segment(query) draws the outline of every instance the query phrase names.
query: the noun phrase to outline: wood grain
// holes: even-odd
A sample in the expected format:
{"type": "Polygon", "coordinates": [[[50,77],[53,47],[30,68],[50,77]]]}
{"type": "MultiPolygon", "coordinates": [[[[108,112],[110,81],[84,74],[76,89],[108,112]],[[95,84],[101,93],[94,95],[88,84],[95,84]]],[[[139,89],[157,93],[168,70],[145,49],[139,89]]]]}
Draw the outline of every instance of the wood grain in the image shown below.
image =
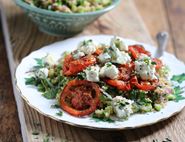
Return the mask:
{"type": "Polygon", "coordinates": [[[170,23],[169,25],[171,30],[171,34],[173,39],[174,50],[177,57],[182,60],[185,61],[185,28],[185,4],[184,0],[175,0],[177,1],[169,0],[165,0],[164,3],[167,12],[169,23],[170,23]]]}
{"type": "Polygon", "coordinates": [[[7,60],[6,51],[3,42],[2,31],[0,27],[0,142],[18,142],[22,140],[20,130],[19,122],[17,114],[16,105],[13,94],[11,80],[8,64],[7,60]]]}
{"type": "MultiPolygon", "coordinates": [[[[178,12],[173,16],[175,9],[184,9],[182,5],[184,0],[176,0],[182,2],[177,5],[174,1],[170,0],[162,1],[164,0],[157,0],[153,2],[146,0],[135,0],[137,8],[138,8],[147,26],[145,26],[132,0],[124,0],[118,8],[100,18],[92,24],[87,27],[81,34],[77,35],[78,36],[93,34],[115,34],[123,37],[132,38],[142,42],[153,44],[149,34],[150,33],[154,39],[157,32],[165,30],[171,33],[172,35],[169,45],[168,51],[175,53],[181,59],[185,60],[182,51],[184,51],[183,45],[185,45],[183,41],[183,34],[177,29],[179,25],[175,21],[182,22],[178,18],[178,12]],[[149,31],[147,31],[147,27],[149,31]]],[[[185,122],[184,118],[185,114],[185,111],[184,111],[168,120],[158,123],[154,125],[132,130],[116,131],[98,131],[79,128],[60,123],[46,117],[40,114],[26,104],[24,106],[24,111],[27,127],[26,131],[30,142],[41,142],[45,140],[59,142],[63,141],[76,142],[100,142],[114,142],[131,141],[152,142],[153,139],[157,139],[161,141],[168,137],[176,142],[184,142],[185,133],[183,126],[185,122]],[[33,135],[33,133],[38,132],[38,135],[33,135]]],[[[34,24],[23,13],[19,8],[15,6],[13,2],[9,0],[2,0],[6,9],[11,35],[11,39],[13,46],[14,55],[16,64],[18,64],[22,58],[29,54],[30,52],[50,43],[64,39],[61,37],[53,37],[40,32],[34,24]]],[[[181,12],[180,18],[184,19],[184,12],[181,12]]]]}

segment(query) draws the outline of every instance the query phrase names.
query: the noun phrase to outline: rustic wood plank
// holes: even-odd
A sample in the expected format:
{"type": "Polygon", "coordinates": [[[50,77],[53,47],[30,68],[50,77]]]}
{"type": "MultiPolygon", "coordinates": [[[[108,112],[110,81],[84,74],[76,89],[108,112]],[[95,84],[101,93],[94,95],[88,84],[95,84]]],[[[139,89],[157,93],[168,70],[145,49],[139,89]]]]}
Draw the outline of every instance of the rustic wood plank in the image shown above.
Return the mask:
{"type": "Polygon", "coordinates": [[[156,39],[155,38],[157,33],[161,31],[166,31],[170,33],[170,39],[168,45],[167,51],[171,52],[169,53],[174,53],[173,42],[171,33],[170,28],[170,24],[169,26],[166,10],[163,1],[164,0],[155,0],[155,2],[152,2],[148,0],[135,0],[136,5],[147,27],[153,40],[156,41],[156,39]]]}
{"type": "MultiPolygon", "coordinates": [[[[175,141],[183,141],[184,133],[183,135],[184,129],[179,126],[179,121],[184,121],[183,118],[184,111],[180,115],[173,117],[169,120],[150,126],[133,130],[117,131],[116,132],[98,131],[78,128],[57,122],[51,119],[45,117],[37,112],[26,104],[24,108],[27,125],[27,133],[29,137],[29,141],[39,142],[48,139],[51,141],[60,142],[65,140],[71,142],[75,141],[80,142],[86,142],[88,139],[88,142],[103,141],[109,142],[118,141],[135,141],[150,142],[154,139],[164,140],[167,136],[168,137],[175,141]],[[173,128],[180,128],[183,130],[178,137],[178,130],[173,128]],[[31,134],[35,131],[39,131],[39,135],[35,135],[31,134]]],[[[137,12],[132,0],[124,0],[118,8],[100,18],[92,24],[85,29],[82,34],[78,35],[78,36],[90,34],[114,34],[129,38],[133,38],[140,41],[152,44],[149,34],[146,29],[146,28],[137,12]]],[[[16,7],[11,1],[3,0],[4,6],[8,9],[7,13],[11,35],[11,40],[13,44],[16,63],[18,64],[23,57],[30,53],[30,52],[55,41],[64,39],[60,37],[52,37],[43,33],[39,32],[35,25],[24,15],[20,9],[16,7]],[[19,36],[16,34],[19,33],[19,36]]],[[[163,4],[160,0],[156,0],[154,8],[152,3],[147,0],[141,0],[140,6],[143,6],[140,10],[144,17],[143,17],[147,24],[152,34],[153,40],[156,33],[164,28],[165,30],[170,31],[168,21],[164,18],[166,15],[163,4]],[[152,14],[155,14],[154,18],[150,18],[152,14]],[[162,21],[161,23],[157,22],[158,18],[162,21]],[[158,11],[163,11],[157,16],[158,11]],[[145,7],[145,10],[142,8],[145,7]]],[[[168,45],[170,46],[169,51],[173,53],[172,42],[168,45]]],[[[138,6],[138,1],[136,1],[138,6]]]]}
{"type": "Polygon", "coordinates": [[[166,8],[168,17],[169,23],[171,30],[171,34],[173,39],[174,45],[175,53],[177,57],[185,62],[185,29],[185,1],[183,0],[175,0],[177,1],[169,0],[164,0],[165,8],[166,8]]]}
{"type": "Polygon", "coordinates": [[[2,31],[0,27],[0,142],[13,142],[17,141],[18,142],[22,141],[21,133],[20,128],[18,117],[17,115],[16,104],[14,99],[12,87],[10,74],[8,64],[6,53],[6,51],[3,43],[4,43],[2,35],[2,31]]]}

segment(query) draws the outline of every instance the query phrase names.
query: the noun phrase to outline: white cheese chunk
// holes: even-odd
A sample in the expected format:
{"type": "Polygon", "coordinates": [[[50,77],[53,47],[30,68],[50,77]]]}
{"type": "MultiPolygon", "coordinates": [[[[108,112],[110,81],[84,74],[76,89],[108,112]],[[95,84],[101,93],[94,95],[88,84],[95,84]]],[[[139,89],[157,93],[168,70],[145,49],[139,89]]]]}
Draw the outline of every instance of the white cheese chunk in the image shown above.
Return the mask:
{"type": "Polygon", "coordinates": [[[131,62],[131,58],[128,53],[126,53],[124,51],[120,52],[118,55],[117,53],[117,58],[114,60],[112,62],[120,64],[126,64],[131,62]]]}
{"type": "Polygon", "coordinates": [[[84,41],[81,43],[80,44],[78,48],[81,52],[83,52],[87,55],[93,54],[96,50],[96,45],[91,41],[93,40],[86,40],[88,41],[84,41]]]}
{"type": "Polygon", "coordinates": [[[42,68],[38,70],[35,72],[35,75],[40,78],[44,78],[48,77],[49,70],[46,68],[42,68]]]}
{"type": "Polygon", "coordinates": [[[133,101],[131,100],[129,100],[121,96],[115,96],[117,97],[113,98],[112,104],[113,110],[118,118],[126,118],[130,116],[133,112],[132,107],[133,101]]]}
{"type": "Polygon", "coordinates": [[[113,44],[121,51],[128,51],[128,45],[124,42],[122,42],[124,41],[116,37],[115,37],[113,38],[112,38],[111,42],[112,46],[113,44]]]}
{"type": "Polygon", "coordinates": [[[100,70],[100,77],[107,77],[111,79],[116,79],[118,77],[119,71],[117,67],[109,62],[110,63],[106,63],[100,70]]]}
{"type": "Polygon", "coordinates": [[[50,66],[55,65],[56,64],[56,60],[55,62],[53,55],[49,54],[46,54],[48,55],[44,57],[44,62],[45,62],[50,66]]]}
{"type": "Polygon", "coordinates": [[[105,63],[111,60],[111,56],[107,53],[103,53],[99,55],[98,58],[100,62],[101,63],[105,63]]]}
{"type": "Polygon", "coordinates": [[[92,67],[88,67],[85,71],[87,80],[89,81],[96,82],[100,81],[99,77],[99,73],[100,67],[98,66],[90,66],[92,67]]]}
{"type": "Polygon", "coordinates": [[[85,53],[79,50],[77,50],[73,52],[72,55],[74,59],[79,59],[84,56],[85,56],[85,53]]]}
{"type": "Polygon", "coordinates": [[[152,80],[157,79],[156,75],[154,74],[156,74],[155,65],[152,64],[151,62],[152,62],[150,57],[146,55],[142,54],[139,58],[139,59],[135,61],[135,67],[136,73],[140,76],[142,80],[152,80]]]}

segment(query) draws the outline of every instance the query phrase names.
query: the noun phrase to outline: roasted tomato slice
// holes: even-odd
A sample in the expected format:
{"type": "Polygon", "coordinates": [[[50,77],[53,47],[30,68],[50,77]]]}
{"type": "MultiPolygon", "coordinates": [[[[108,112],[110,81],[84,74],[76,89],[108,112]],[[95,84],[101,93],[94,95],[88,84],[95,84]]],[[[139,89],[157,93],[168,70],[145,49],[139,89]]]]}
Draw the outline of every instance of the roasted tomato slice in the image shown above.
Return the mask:
{"type": "Polygon", "coordinates": [[[130,81],[131,85],[133,85],[137,87],[139,89],[145,91],[150,91],[155,90],[155,89],[157,86],[157,81],[150,82],[148,81],[141,81],[139,84],[137,77],[135,76],[133,77],[132,77],[130,81]]]}
{"type": "Polygon", "coordinates": [[[118,89],[123,91],[127,91],[131,90],[131,86],[130,83],[119,80],[105,80],[106,83],[118,89]]]}
{"type": "Polygon", "coordinates": [[[60,99],[60,104],[61,108],[70,114],[74,116],[80,117],[91,114],[93,112],[94,112],[99,104],[100,91],[99,86],[95,83],[90,82],[85,80],[72,80],[67,84],[62,92],[60,99]]]}
{"type": "Polygon", "coordinates": [[[156,67],[155,67],[157,70],[161,68],[163,65],[162,61],[161,60],[157,58],[153,58],[152,61],[156,63],[156,67]]]}
{"type": "Polygon", "coordinates": [[[77,74],[78,73],[82,71],[87,67],[96,63],[96,59],[93,55],[89,55],[75,60],[72,56],[71,54],[67,56],[64,60],[63,70],[63,74],[68,76],[77,74]]]}
{"type": "Polygon", "coordinates": [[[137,59],[141,53],[144,54],[149,55],[147,56],[151,56],[151,53],[150,52],[145,50],[145,48],[141,45],[132,45],[130,46],[129,47],[129,51],[134,59],[137,59]]]}
{"type": "Polygon", "coordinates": [[[118,69],[119,69],[119,73],[118,80],[128,81],[130,79],[132,72],[134,68],[134,64],[132,62],[131,64],[121,65],[120,65],[118,69]]]}

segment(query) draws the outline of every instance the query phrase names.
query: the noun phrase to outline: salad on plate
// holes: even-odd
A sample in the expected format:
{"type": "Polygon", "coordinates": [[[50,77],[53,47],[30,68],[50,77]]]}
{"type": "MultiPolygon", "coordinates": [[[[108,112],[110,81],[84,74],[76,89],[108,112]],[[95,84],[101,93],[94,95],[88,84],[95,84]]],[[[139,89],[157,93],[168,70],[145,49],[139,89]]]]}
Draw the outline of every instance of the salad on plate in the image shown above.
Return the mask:
{"type": "MultiPolygon", "coordinates": [[[[73,116],[78,117],[90,116],[94,118],[109,120],[120,121],[128,119],[132,115],[139,113],[143,113],[159,111],[164,107],[168,101],[179,99],[185,99],[181,96],[177,96],[178,92],[180,88],[174,88],[169,76],[169,68],[165,65],[161,59],[155,58],[152,57],[150,52],[145,49],[142,45],[128,45],[119,38],[115,37],[111,39],[110,44],[97,44],[91,39],[80,42],[76,50],[69,52],[67,51],[63,53],[60,59],[56,61],[54,57],[50,54],[42,58],[35,58],[36,64],[28,73],[30,77],[25,79],[26,85],[31,85],[36,87],[46,99],[56,99],[57,105],[64,111],[73,116]]],[[[174,76],[173,80],[177,80],[179,76],[174,76]]]]}

